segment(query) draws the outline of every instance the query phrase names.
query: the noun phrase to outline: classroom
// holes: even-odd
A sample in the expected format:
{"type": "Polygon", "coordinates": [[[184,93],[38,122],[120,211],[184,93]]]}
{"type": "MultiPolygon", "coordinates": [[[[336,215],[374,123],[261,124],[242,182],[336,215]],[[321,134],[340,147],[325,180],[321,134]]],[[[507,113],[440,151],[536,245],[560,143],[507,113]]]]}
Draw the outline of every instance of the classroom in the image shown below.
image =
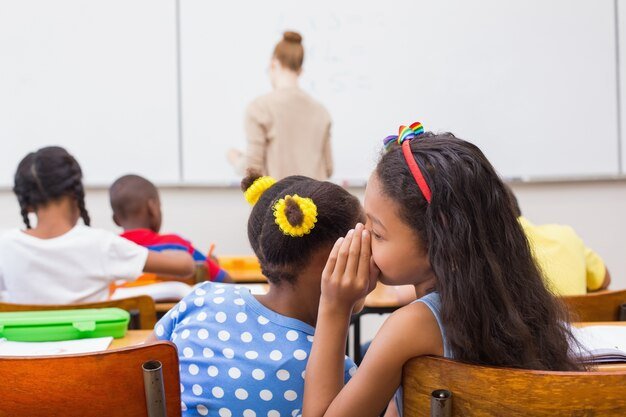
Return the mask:
{"type": "Polygon", "coordinates": [[[626,66],[626,0],[478,0],[309,1],[95,0],[0,0],[0,373],[7,375],[0,387],[0,416],[354,416],[626,416],[626,218],[626,66]]]}

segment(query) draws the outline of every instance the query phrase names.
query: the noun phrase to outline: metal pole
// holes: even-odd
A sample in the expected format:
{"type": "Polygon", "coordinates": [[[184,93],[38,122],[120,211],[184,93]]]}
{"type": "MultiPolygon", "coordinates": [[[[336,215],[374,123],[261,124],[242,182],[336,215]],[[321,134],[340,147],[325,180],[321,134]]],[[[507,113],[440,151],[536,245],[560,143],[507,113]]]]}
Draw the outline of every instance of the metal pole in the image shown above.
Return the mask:
{"type": "Polygon", "coordinates": [[[431,410],[430,417],[452,417],[452,393],[447,390],[436,390],[431,393],[431,410]]]}
{"type": "Polygon", "coordinates": [[[167,413],[166,408],[162,369],[162,365],[160,361],[149,361],[142,364],[146,404],[148,413],[148,417],[166,417],[167,413]]]}

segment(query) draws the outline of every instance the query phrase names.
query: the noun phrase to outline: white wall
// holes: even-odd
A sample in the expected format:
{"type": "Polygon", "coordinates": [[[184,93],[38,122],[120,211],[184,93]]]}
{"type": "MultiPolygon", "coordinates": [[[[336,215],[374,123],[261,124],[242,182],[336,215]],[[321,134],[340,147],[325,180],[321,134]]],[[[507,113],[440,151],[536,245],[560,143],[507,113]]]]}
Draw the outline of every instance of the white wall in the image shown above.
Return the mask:
{"type": "MultiPolygon", "coordinates": [[[[613,275],[613,288],[626,288],[626,218],[626,180],[614,181],[563,183],[518,183],[513,186],[525,216],[535,223],[560,223],[572,225],[587,244],[603,256],[613,275]]],[[[216,254],[245,254],[252,253],[247,240],[246,227],[249,208],[238,188],[176,188],[161,188],[164,219],[163,232],[176,232],[188,238],[201,250],[207,251],[211,243],[216,242],[216,254]]],[[[111,219],[111,213],[106,189],[87,189],[87,206],[91,216],[93,226],[113,230],[117,230],[111,219]]],[[[11,192],[5,189],[0,191],[0,230],[21,226],[21,218],[16,200],[11,192]]],[[[362,198],[363,188],[351,188],[351,192],[362,198]]]]}

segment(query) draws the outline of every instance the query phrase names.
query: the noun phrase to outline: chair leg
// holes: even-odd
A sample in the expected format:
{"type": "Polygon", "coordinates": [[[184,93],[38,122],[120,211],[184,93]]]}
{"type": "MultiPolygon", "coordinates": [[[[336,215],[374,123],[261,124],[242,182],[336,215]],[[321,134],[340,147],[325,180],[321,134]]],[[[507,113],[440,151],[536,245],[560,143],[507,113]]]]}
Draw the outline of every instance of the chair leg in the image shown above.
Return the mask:
{"type": "Polygon", "coordinates": [[[162,364],[160,361],[148,361],[142,365],[144,381],[144,387],[146,399],[146,405],[149,417],[166,417],[167,414],[166,409],[164,387],[163,381],[162,364]]]}
{"type": "Polygon", "coordinates": [[[626,303],[624,303],[619,306],[619,321],[626,321],[626,303]]]}

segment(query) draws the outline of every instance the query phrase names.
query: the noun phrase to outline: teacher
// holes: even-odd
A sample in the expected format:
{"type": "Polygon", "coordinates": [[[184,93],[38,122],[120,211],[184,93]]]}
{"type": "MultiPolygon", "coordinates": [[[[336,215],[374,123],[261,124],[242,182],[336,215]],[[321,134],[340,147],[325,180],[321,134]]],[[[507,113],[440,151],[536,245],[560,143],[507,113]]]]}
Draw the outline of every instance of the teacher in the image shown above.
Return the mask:
{"type": "Polygon", "coordinates": [[[281,41],[275,46],[269,69],[269,73],[273,91],[254,100],[246,109],[245,128],[247,139],[246,168],[255,170],[264,175],[270,175],[278,180],[290,175],[304,175],[320,180],[326,180],[332,175],[333,169],[330,138],[331,119],[327,109],[299,87],[298,81],[301,73],[304,56],[301,35],[295,32],[285,32],[281,41]]]}

